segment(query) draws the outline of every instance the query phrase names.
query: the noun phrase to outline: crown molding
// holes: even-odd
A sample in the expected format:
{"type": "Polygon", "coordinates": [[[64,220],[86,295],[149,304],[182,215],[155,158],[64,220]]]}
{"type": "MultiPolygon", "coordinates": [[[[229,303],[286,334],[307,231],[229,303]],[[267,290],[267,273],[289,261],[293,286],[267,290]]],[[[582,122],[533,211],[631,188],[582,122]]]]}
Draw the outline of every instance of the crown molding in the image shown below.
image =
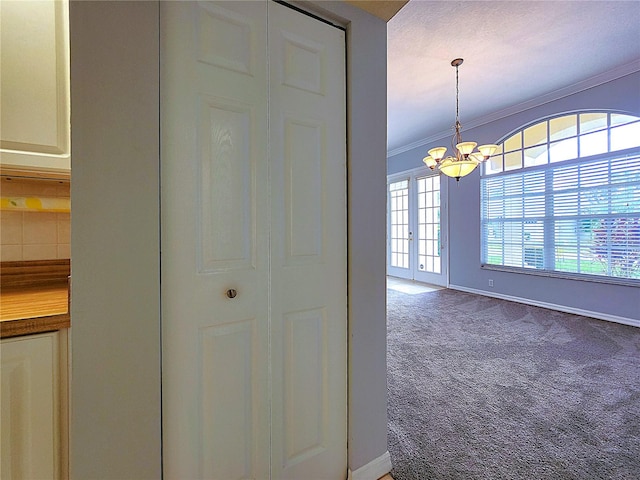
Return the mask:
{"type": "MultiPolygon", "coordinates": [[[[506,108],[499,110],[465,123],[465,130],[467,130],[540,106],[615,80],[631,74],[640,71],[640,59],[638,59],[598,75],[594,76],[571,85],[537,97],[531,100],[516,104],[506,108]]],[[[407,151],[427,145],[450,135],[453,128],[439,132],[411,143],[394,149],[387,152],[387,158],[389,158],[407,151]]]]}

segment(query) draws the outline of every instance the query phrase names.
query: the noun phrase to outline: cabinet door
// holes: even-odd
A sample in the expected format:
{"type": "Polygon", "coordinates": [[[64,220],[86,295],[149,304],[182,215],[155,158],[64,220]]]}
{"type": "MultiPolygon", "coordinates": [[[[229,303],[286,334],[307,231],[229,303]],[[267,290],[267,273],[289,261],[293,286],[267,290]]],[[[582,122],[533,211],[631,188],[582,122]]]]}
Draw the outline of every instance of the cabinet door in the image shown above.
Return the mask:
{"type": "Polygon", "coordinates": [[[58,332],[41,334],[7,339],[2,340],[0,349],[1,369],[1,417],[0,421],[1,441],[1,478],[17,480],[26,479],[60,479],[59,440],[59,375],[58,332]]]}
{"type": "Polygon", "coordinates": [[[52,170],[69,172],[70,166],[69,81],[68,4],[67,0],[47,0],[43,1],[0,1],[0,29],[2,36],[0,47],[0,102],[2,106],[0,116],[0,153],[2,166],[15,170],[52,170]]]}

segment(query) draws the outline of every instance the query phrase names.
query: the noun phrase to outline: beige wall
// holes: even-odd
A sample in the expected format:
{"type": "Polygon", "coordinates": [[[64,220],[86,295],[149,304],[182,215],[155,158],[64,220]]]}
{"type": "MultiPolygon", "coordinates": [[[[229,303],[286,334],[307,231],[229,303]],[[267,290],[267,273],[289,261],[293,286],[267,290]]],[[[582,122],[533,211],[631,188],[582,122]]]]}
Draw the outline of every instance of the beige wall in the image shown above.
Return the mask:
{"type": "MultiPolygon", "coordinates": [[[[23,211],[1,210],[0,215],[0,261],[7,261],[65,259],[70,258],[70,213],[58,213],[34,211],[23,211]]],[[[23,180],[18,178],[9,179],[4,176],[0,182],[1,193],[2,197],[35,197],[70,198],[70,187],[68,182],[23,180]]]]}

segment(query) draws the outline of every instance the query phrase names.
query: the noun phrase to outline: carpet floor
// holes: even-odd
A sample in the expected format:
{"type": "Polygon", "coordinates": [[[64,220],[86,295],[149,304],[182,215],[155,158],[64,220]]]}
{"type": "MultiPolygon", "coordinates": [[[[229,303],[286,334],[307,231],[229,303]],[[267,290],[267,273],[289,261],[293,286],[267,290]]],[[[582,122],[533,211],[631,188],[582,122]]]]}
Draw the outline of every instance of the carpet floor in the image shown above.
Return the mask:
{"type": "Polygon", "coordinates": [[[388,290],[388,446],[393,466],[392,474],[395,480],[548,479],[640,479],[640,329],[633,327],[472,294],[445,289],[417,295],[388,290]]]}

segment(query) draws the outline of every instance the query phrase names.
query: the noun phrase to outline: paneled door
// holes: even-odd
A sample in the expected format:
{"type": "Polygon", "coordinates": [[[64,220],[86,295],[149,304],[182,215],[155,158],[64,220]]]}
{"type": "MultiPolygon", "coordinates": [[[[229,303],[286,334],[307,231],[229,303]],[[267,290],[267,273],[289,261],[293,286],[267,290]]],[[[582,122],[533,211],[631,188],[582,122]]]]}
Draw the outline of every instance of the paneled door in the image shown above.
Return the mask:
{"type": "Polygon", "coordinates": [[[446,229],[446,204],[443,200],[443,191],[447,185],[439,175],[425,174],[421,170],[390,178],[388,182],[387,235],[388,239],[387,262],[387,273],[393,276],[447,287],[447,254],[445,237],[446,229]]]}
{"type": "Polygon", "coordinates": [[[247,2],[161,2],[162,256],[163,469],[165,478],[250,479],[340,479],[346,477],[346,254],[345,43],[343,31],[271,1],[247,2]]]}
{"type": "Polygon", "coordinates": [[[266,3],[247,2],[209,3],[183,2],[161,2],[161,225],[163,452],[163,476],[167,479],[220,479],[259,478],[269,471],[269,310],[269,229],[270,225],[267,108],[266,3]]]}
{"type": "Polygon", "coordinates": [[[272,479],[345,479],[347,474],[346,361],[347,356],[346,315],[346,237],[346,109],[345,32],[276,3],[269,1],[270,114],[269,118],[271,185],[271,329],[272,479]]]}

